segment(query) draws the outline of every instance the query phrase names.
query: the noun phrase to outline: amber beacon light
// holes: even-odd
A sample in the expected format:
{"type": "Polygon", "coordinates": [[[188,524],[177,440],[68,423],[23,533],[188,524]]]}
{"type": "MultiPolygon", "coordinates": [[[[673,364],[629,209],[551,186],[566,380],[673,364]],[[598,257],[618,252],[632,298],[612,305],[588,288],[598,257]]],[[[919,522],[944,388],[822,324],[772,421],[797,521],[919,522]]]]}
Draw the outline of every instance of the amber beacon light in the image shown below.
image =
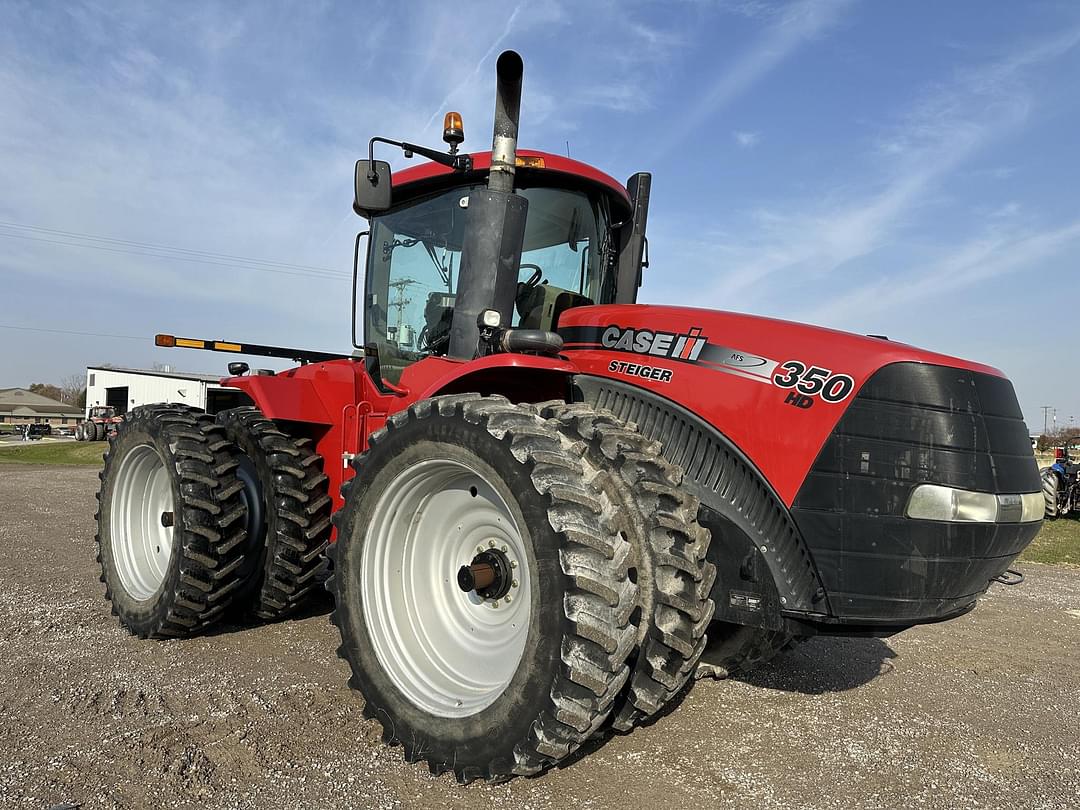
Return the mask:
{"type": "Polygon", "coordinates": [[[458,112],[451,111],[446,114],[444,118],[444,122],[443,141],[450,145],[451,154],[456,153],[458,147],[464,140],[464,133],[462,117],[458,112]]]}

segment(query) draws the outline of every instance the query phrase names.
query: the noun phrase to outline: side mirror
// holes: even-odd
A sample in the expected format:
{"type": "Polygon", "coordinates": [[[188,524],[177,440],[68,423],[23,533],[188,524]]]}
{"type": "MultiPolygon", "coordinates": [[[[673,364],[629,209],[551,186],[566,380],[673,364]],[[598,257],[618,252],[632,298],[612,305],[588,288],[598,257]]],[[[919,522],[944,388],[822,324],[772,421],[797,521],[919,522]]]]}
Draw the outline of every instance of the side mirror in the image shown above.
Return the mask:
{"type": "Polygon", "coordinates": [[[354,211],[358,214],[365,217],[372,213],[388,210],[391,206],[392,187],[391,182],[391,169],[389,163],[385,161],[358,160],[356,164],[354,211]]]}

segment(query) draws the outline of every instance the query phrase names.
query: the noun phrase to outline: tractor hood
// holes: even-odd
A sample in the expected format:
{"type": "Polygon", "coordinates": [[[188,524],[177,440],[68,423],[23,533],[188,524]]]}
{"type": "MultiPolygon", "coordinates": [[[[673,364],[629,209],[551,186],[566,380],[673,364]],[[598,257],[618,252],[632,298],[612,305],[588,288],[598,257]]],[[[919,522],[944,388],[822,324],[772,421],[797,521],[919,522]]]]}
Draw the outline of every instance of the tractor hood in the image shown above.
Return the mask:
{"type": "Polygon", "coordinates": [[[715,426],[756,465],[786,505],[791,505],[813,462],[856,395],[876,372],[891,364],[918,364],[955,370],[967,379],[999,379],[1018,414],[1012,388],[997,369],[895,342],[796,323],[722,311],[655,305],[607,305],[576,308],[562,314],[558,327],[567,355],[584,374],[607,377],[644,388],[681,406],[715,426]]]}

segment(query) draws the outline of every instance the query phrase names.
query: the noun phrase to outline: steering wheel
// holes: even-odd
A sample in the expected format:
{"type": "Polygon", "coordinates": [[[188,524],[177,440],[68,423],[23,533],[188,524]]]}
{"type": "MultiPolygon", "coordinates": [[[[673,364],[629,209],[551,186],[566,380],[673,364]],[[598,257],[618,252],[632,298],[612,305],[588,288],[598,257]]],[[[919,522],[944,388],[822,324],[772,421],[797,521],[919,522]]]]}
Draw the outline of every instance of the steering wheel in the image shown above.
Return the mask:
{"type": "Polygon", "coordinates": [[[523,263],[519,265],[519,269],[530,268],[534,271],[525,282],[519,282],[524,284],[526,288],[533,288],[539,284],[543,275],[543,269],[538,265],[530,263],[523,263]]]}

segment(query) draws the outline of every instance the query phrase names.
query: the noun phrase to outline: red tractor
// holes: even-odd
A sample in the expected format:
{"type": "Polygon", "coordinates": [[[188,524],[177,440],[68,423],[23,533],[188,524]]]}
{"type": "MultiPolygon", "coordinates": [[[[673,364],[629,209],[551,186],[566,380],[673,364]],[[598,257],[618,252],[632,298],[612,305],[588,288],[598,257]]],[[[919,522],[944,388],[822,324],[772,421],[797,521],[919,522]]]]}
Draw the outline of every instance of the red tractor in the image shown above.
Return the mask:
{"type": "Polygon", "coordinates": [[[369,221],[364,266],[363,341],[351,356],[159,335],[157,344],[296,359],[300,365],[277,374],[234,361],[223,384],[244,391],[253,404],[212,416],[177,404],[135,408],[110,444],[99,497],[98,544],[106,591],[122,624],[141,637],[187,636],[239,609],[269,619],[284,616],[324,580],[333,596],[342,657],[387,743],[404,745],[406,758],[465,781],[541,773],[600,732],[628,729],[654,716],[686,687],[708,640],[723,668],[733,674],[765,659],[794,638],[820,634],[888,636],[911,626],[963,615],[1038,532],[1044,508],[1039,475],[1012,385],[994,368],[889,341],[735,313],[638,303],[651,176],[636,173],[625,186],[595,168],[552,154],[516,150],[522,62],[508,51],[499,57],[493,151],[463,154],[460,116],[446,116],[447,152],[376,137],[356,169],[354,209],[369,221]],[[378,142],[430,160],[395,174],[371,153],[378,142]]]}
{"type": "Polygon", "coordinates": [[[117,427],[123,420],[123,416],[118,414],[113,406],[91,406],[88,411],[87,418],[76,428],[75,437],[77,441],[101,441],[115,434],[117,427]]]}

